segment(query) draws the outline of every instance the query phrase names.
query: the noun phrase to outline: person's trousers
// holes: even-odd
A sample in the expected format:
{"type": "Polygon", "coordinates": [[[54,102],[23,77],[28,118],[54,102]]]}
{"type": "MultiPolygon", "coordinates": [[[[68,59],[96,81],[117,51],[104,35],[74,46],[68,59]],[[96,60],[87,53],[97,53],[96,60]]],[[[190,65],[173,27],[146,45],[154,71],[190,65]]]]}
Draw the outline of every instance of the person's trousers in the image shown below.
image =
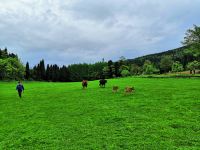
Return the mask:
{"type": "Polygon", "coordinates": [[[21,99],[22,93],[22,91],[18,91],[18,94],[21,99]]]}

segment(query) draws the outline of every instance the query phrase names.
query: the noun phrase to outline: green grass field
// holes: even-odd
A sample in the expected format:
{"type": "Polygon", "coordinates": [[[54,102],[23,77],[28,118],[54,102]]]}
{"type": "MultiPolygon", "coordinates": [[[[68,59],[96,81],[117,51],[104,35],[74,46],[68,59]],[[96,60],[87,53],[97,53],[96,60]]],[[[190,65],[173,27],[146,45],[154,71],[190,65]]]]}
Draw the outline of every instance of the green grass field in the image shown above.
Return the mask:
{"type": "Polygon", "coordinates": [[[0,82],[0,149],[76,149],[136,149],[186,149],[200,149],[200,79],[175,79],[171,78],[165,79],[131,78],[124,78],[122,79],[115,79],[109,80],[106,88],[98,88],[98,81],[93,81],[89,82],[89,87],[85,90],[81,90],[81,83],[55,83],[33,82],[24,82],[25,90],[22,100],[19,98],[15,89],[17,83],[13,82],[8,83],[4,82],[0,82]],[[128,95],[124,95],[123,90],[126,85],[133,85],[136,90],[134,94],[128,95]],[[112,85],[119,85],[120,89],[118,93],[112,93],[112,85]]]}

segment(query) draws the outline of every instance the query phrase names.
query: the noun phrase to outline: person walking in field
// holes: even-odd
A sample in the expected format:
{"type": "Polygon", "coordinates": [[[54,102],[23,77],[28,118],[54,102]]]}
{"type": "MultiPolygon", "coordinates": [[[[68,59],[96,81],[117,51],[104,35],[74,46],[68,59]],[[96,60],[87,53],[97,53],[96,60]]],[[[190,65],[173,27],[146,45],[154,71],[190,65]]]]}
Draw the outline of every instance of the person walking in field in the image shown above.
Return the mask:
{"type": "Polygon", "coordinates": [[[22,82],[18,82],[18,84],[16,88],[16,89],[18,92],[19,97],[21,98],[22,97],[22,93],[24,90],[24,86],[20,83],[22,82]]]}

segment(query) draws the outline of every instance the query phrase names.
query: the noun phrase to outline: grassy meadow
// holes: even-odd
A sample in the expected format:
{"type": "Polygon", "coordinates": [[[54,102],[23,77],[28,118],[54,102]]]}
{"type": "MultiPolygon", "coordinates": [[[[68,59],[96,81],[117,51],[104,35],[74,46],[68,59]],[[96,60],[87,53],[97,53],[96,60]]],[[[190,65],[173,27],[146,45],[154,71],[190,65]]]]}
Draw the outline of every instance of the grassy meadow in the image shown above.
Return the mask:
{"type": "Polygon", "coordinates": [[[99,88],[98,81],[90,81],[87,90],[82,90],[80,82],[69,83],[23,82],[25,89],[22,99],[19,98],[15,89],[17,82],[0,82],[0,149],[59,149],[111,149],[115,150],[120,149],[178,149],[200,149],[200,79],[150,78],[124,78],[108,80],[106,88],[99,88]],[[135,93],[128,95],[124,95],[124,87],[128,85],[136,87],[135,93]],[[118,85],[121,89],[116,93],[112,92],[112,85],[118,85]]]}

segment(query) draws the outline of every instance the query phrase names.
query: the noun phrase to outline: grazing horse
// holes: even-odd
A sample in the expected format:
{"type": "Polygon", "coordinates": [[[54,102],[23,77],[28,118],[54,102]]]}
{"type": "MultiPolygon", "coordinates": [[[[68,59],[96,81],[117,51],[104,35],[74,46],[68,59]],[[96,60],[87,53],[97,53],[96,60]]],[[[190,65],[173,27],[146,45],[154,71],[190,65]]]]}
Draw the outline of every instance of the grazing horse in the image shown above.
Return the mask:
{"type": "Polygon", "coordinates": [[[116,93],[119,89],[119,87],[117,86],[113,86],[113,87],[112,91],[116,93]]]}
{"type": "Polygon", "coordinates": [[[99,86],[101,87],[105,87],[105,85],[107,82],[108,81],[104,79],[100,79],[99,82],[99,86]]]}
{"type": "Polygon", "coordinates": [[[88,82],[87,80],[83,80],[82,83],[82,85],[83,89],[87,88],[88,82]]]}
{"type": "Polygon", "coordinates": [[[135,89],[133,88],[135,87],[126,87],[125,90],[125,94],[129,94],[133,93],[135,89]]]}

